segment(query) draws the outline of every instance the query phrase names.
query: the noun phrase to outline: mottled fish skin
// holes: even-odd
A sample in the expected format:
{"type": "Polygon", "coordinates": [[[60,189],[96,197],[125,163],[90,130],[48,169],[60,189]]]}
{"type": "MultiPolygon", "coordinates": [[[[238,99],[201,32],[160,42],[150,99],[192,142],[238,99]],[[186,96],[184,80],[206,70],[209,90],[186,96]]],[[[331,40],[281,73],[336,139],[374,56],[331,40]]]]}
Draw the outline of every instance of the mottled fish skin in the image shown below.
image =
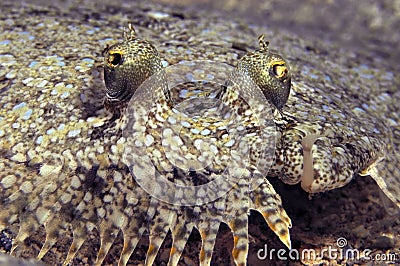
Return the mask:
{"type": "MultiPolygon", "coordinates": [[[[234,233],[233,257],[238,265],[245,265],[248,251],[247,227],[249,209],[260,211],[272,229],[286,245],[290,246],[288,230],[292,223],[282,207],[280,197],[267,180],[249,194],[245,178],[227,196],[201,206],[184,208],[163,203],[151,197],[135,183],[128,168],[121,160],[124,143],[121,130],[124,125],[123,115],[114,105],[104,109],[104,98],[107,92],[103,88],[97,70],[89,65],[96,60],[80,60],[89,56],[84,51],[68,50],[64,52],[74,55],[68,60],[57,55],[43,56],[39,50],[28,67],[23,54],[25,43],[20,41],[22,36],[13,30],[4,30],[1,37],[13,44],[1,49],[3,70],[11,82],[0,91],[0,174],[0,230],[19,222],[19,232],[14,241],[13,250],[42,225],[46,228],[46,240],[38,257],[42,258],[71,225],[75,236],[64,264],[70,263],[92,229],[98,227],[101,238],[101,245],[96,264],[101,264],[120,229],[123,233],[124,245],[119,263],[125,265],[146,229],[150,234],[150,245],[145,264],[152,264],[165,235],[171,230],[173,238],[169,264],[176,265],[191,231],[194,227],[198,229],[202,238],[200,261],[203,266],[210,263],[218,227],[221,222],[227,223],[234,233]],[[15,62],[25,66],[14,68],[15,62]]],[[[321,192],[343,186],[356,175],[371,175],[388,197],[400,207],[399,139],[398,112],[388,92],[379,90],[379,86],[387,86],[391,78],[373,67],[359,70],[349,67],[333,71],[328,61],[324,69],[314,69],[312,60],[324,60],[323,55],[315,55],[313,59],[288,55],[292,74],[293,86],[285,107],[278,101],[281,112],[275,112],[274,120],[280,137],[276,149],[276,161],[268,175],[278,177],[288,184],[302,183],[302,187],[311,193],[321,192]],[[375,89],[364,93],[359,90],[365,80],[358,77],[364,73],[374,75],[375,89]],[[313,75],[328,75],[333,74],[322,84],[314,84],[313,75]],[[343,81],[342,76],[354,75],[354,83],[343,81]],[[358,95],[355,102],[352,95],[358,95]]],[[[209,55],[207,44],[220,40],[202,30],[212,26],[213,21],[202,21],[195,30],[199,33],[194,39],[183,37],[171,46],[166,42],[180,39],[180,32],[188,26],[172,20],[164,24],[153,21],[150,16],[148,27],[154,32],[146,34],[169,64],[185,60],[204,59],[208,56],[215,60],[236,64],[235,51],[218,44],[209,55]],[[198,51],[179,55],[184,50],[176,48],[186,43],[198,47],[198,51]],[[166,28],[170,29],[169,35],[160,34],[166,28]]],[[[72,47],[82,41],[74,35],[66,39],[48,33],[61,31],[53,25],[35,35],[46,33],[51,44],[50,51],[63,49],[60,42],[65,41],[72,47]]],[[[256,36],[251,30],[243,29],[240,35],[246,42],[253,43],[256,36]]],[[[98,33],[98,40],[107,38],[109,33],[98,33]]],[[[228,36],[233,40],[239,38],[238,31],[228,36]]],[[[283,43],[279,50],[291,51],[283,43]]],[[[99,45],[97,41],[89,44],[95,47],[99,45]]],[[[132,21],[138,25],[143,25],[141,21],[132,21]]],[[[62,29],[68,32],[68,27],[61,25],[62,29]]]]}
{"type": "MultiPolygon", "coordinates": [[[[244,175],[227,194],[207,204],[185,207],[168,204],[154,198],[139,187],[122,161],[124,147],[129,140],[121,136],[121,131],[125,126],[125,104],[141,82],[135,84],[134,80],[142,80],[158,71],[160,65],[157,50],[147,42],[138,39],[132,34],[123,42],[105,49],[105,80],[107,91],[105,106],[110,112],[102,111],[98,116],[76,121],[65,120],[61,129],[46,129],[47,123],[41,121],[31,131],[16,133],[14,127],[7,124],[21,119],[21,110],[13,108],[2,110],[2,115],[7,118],[2,121],[2,129],[5,133],[1,141],[3,146],[15,147],[8,151],[4,150],[4,162],[10,164],[4,169],[10,169],[2,179],[2,205],[6,207],[0,211],[2,230],[18,219],[20,223],[20,229],[12,247],[12,251],[28,237],[31,231],[35,231],[43,224],[47,230],[46,240],[37,258],[42,258],[62,234],[69,223],[73,227],[74,239],[64,264],[70,263],[94,226],[100,230],[101,244],[96,263],[101,264],[120,229],[124,235],[124,246],[119,264],[125,265],[142,234],[147,230],[150,235],[150,244],[145,264],[152,264],[167,233],[170,229],[174,240],[169,265],[176,265],[191,232],[194,227],[200,231],[203,241],[200,257],[200,264],[209,265],[217,231],[221,222],[228,224],[234,235],[234,248],[232,253],[237,265],[245,265],[248,251],[248,215],[251,208],[260,212],[271,227],[286,245],[290,248],[289,228],[292,223],[282,207],[280,198],[265,178],[254,191],[249,191],[249,178],[257,174],[250,166],[244,175]],[[14,163],[19,166],[23,163],[35,168],[37,177],[18,179],[14,163]],[[35,151],[17,143],[23,143],[26,134],[31,134],[36,145],[35,151]],[[62,144],[66,148],[60,155],[55,152],[62,144]],[[144,65],[141,69],[136,66],[137,62],[144,65]],[[150,53],[152,59],[145,62],[150,53]],[[52,150],[51,143],[57,143],[52,150]],[[76,146],[68,144],[74,141],[76,146]],[[45,129],[47,134],[41,134],[45,129]]],[[[220,99],[234,106],[237,102],[234,95],[224,91],[220,99]]],[[[172,171],[163,173],[185,182],[188,171],[177,177],[172,171]]],[[[171,106],[164,101],[161,117],[171,111],[171,106]]],[[[266,59],[277,60],[279,55],[271,54],[265,49],[266,59]]],[[[23,175],[28,175],[28,168],[20,167],[23,175]]],[[[258,122],[248,122],[247,128],[258,122]]],[[[213,168],[208,179],[213,180],[213,168]]],[[[153,124],[157,124],[156,116],[149,116],[154,118],[153,124]]],[[[31,119],[42,119],[36,117],[34,112],[31,119]]],[[[152,126],[152,132],[158,127],[152,126]]],[[[278,63],[282,66],[283,58],[278,63]]],[[[286,85],[290,89],[290,81],[286,85]]],[[[189,185],[197,184],[190,181],[189,185]]]]}

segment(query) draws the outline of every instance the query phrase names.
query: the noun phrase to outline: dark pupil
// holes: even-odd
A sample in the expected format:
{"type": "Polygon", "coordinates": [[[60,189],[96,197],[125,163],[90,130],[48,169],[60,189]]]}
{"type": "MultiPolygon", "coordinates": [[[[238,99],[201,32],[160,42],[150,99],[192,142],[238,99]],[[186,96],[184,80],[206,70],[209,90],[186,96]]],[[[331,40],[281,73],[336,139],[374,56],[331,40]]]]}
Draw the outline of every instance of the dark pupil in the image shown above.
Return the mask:
{"type": "Polygon", "coordinates": [[[114,65],[115,66],[121,63],[122,59],[122,55],[118,53],[114,53],[116,54],[112,54],[111,57],[112,61],[111,59],[110,64],[114,65]]]}

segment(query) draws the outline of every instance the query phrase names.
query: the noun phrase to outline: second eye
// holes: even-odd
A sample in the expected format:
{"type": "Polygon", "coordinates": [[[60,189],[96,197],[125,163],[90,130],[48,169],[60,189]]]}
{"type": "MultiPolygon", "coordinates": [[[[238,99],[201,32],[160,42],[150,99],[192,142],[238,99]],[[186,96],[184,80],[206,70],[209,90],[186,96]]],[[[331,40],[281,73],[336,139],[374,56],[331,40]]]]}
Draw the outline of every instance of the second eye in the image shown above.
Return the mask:
{"type": "Polygon", "coordinates": [[[107,62],[109,66],[113,67],[117,67],[117,66],[122,64],[123,62],[123,58],[121,53],[119,52],[113,52],[115,53],[110,53],[107,59],[107,62]]]}
{"type": "Polygon", "coordinates": [[[274,65],[273,66],[273,72],[276,77],[282,79],[286,77],[288,72],[288,68],[283,64],[276,64],[274,65]]]}

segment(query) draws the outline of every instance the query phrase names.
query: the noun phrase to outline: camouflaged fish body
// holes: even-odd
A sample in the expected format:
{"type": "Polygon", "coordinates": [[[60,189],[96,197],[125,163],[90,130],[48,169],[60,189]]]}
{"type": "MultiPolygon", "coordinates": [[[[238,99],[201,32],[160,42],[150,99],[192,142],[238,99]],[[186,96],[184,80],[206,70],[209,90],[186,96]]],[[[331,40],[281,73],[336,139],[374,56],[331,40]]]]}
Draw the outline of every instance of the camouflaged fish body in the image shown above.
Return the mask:
{"type": "MultiPolygon", "coordinates": [[[[132,96],[131,92],[125,90],[120,94],[119,88],[108,90],[104,110],[100,101],[94,106],[90,117],[78,107],[71,106],[67,100],[49,101],[49,95],[67,95],[73,93],[67,83],[59,82],[54,88],[42,87],[37,84],[33,85],[36,89],[26,95],[18,88],[24,84],[15,84],[9,90],[1,94],[0,128],[1,166],[0,195],[0,230],[15,222],[19,222],[19,232],[14,241],[13,250],[43,224],[46,231],[46,240],[38,256],[42,258],[71,225],[74,237],[64,265],[70,263],[92,229],[96,227],[100,231],[101,243],[96,264],[101,264],[120,229],[123,233],[124,244],[119,263],[125,265],[143,234],[149,233],[150,244],[146,259],[146,265],[152,264],[168,231],[172,232],[173,243],[170,253],[169,265],[176,265],[193,228],[199,230],[202,240],[200,255],[200,265],[209,265],[219,226],[222,221],[232,229],[234,240],[233,256],[237,265],[245,265],[248,251],[248,210],[253,209],[261,213],[270,227],[280,238],[286,246],[290,247],[289,229],[292,223],[281,205],[281,199],[265,177],[254,190],[249,190],[249,181],[257,174],[254,168],[249,167],[248,171],[232,188],[227,194],[214,201],[198,206],[182,206],[167,204],[151,196],[136,183],[129,168],[122,159],[127,140],[122,136],[126,123],[124,112],[126,99],[132,96]]],[[[374,137],[385,129],[385,125],[367,123],[370,119],[370,114],[360,112],[356,118],[351,108],[343,108],[350,101],[334,94],[330,100],[331,108],[339,107],[329,115],[338,116],[337,120],[315,119],[321,110],[313,110],[313,106],[324,106],[327,100],[317,95],[312,102],[300,102],[311,111],[307,114],[296,112],[296,99],[303,99],[304,95],[316,93],[306,83],[294,83],[287,107],[283,107],[288,94],[265,93],[274,105],[283,110],[273,112],[278,136],[275,153],[276,161],[269,170],[268,176],[277,176],[290,185],[301,182],[303,188],[310,193],[321,192],[345,185],[357,174],[366,175],[371,174],[388,197],[400,207],[397,178],[388,178],[388,173],[397,173],[393,168],[382,169],[383,165],[380,161],[394,148],[387,145],[388,139],[374,137]],[[358,122],[350,121],[350,125],[359,124],[361,129],[348,130],[344,117],[352,117],[358,122]]],[[[126,42],[133,42],[145,58],[151,58],[141,69],[144,75],[126,73],[114,80],[105,74],[106,83],[120,83],[123,77],[133,89],[161,67],[155,47],[146,41],[138,41],[135,36],[128,36],[126,42]]],[[[266,45],[261,41],[261,49],[242,58],[238,67],[254,79],[253,65],[260,62],[260,54],[266,52],[266,45]]],[[[106,52],[105,72],[108,64],[117,65],[122,58],[119,53],[130,55],[130,50],[122,51],[118,45],[109,48],[106,52]]],[[[284,62],[280,59],[278,65],[267,65],[278,78],[287,76],[284,62]]],[[[94,103],[82,97],[80,101],[82,105],[94,103]]],[[[44,74],[37,69],[36,76],[44,74]]],[[[48,63],[43,59],[43,65],[48,63]]]]}
{"type": "MultiPolygon", "coordinates": [[[[227,223],[233,231],[235,241],[233,253],[237,265],[245,265],[248,249],[247,229],[249,209],[258,209],[286,245],[290,247],[289,232],[290,220],[282,208],[280,198],[267,181],[249,194],[248,185],[248,176],[235,185],[228,194],[213,202],[195,207],[183,207],[166,204],[150,196],[135,183],[127,167],[121,162],[124,140],[121,136],[121,128],[124,123],[123,106],[115,105],[111,100],[114,96],[109,94],[105,105],[113,111],[109,115],[104,111],[97,117],[74,121],[65,120],[57,134],[51,135],[52,128],[31,127],[31,131],[15,134],[14,127],[7,127],[7,123],[15,124],[21,113],[25,111],[24,107],[8,111],[7,119],[2,121],[3,136],[13,136],[1,139],[2,147],[15,146],[9,150],[4,150],[3,169],[7,169],[1,181],[3,207],[0,213],[3,228],[19,219],[20,229],[14,242],[13,249],[43,224],[46,229],[46,240],[37,258],[41,259],[67,228],[70,223],[75,236],[64,264],[70,263],[90,232],[95,226],[99,229],[102,243],[98,254],[97,264],[101,264],[119,230],[124,233],[124,248],[121,255],[120,265],[125,265],[142,234],[147,231],[150,235],[150,244],[146,264],[152,264],[166,234],[171,230],[174,241],[169,264],[175,266],[194,226],[199,229],[203,242],[200,257],[201,264],[209,265],[218,229],[221,222],[227,223]],[[13,146],[14,143],[22,143],[30,133],[38,147],[33,152],[22,145],[13,146]],[[65,150],[57,157],[53,156],[59,147],[52,149],[50,143],[64,146],[65,150]],[[41,130],[51,134],[37,136],[41,130]],[[31,168],[37,168],[36,172],[30,172],[31,168]]],[[[153,50],[152,45],[129,36],[126,42],[135,47],[140,46],[144,57],[148,56],[148,49],[153,50]]],[[[114,51],[121,51],[120,47],[112,45],[107,52],[106,65],[117,62],[114,51]]],[[[105,74],[107,85],[113,84],[107,76],[107,66],[105,74]]],[[[40,121],[50,118],[43,113],[40,121]]],[[[129,54],[135,51],[128,49],[123,51],[129,54]]],[[[122,84],[123,77],[118,77],[118,83],[122,84]]],[[[129,57],[124,57],[126,63],[130,61],[129,57]]],[[[39,122],[38,127],[48,125],[39,122]]],[[[135,79],[139,76],[129,72],[135,79]]],[[[53,109],[48,116],[56,114],[53,109]]],[[[129,80],[129,85],[136,85],[129,80]]],[[[109,90],[111,94],[115,91],[109,90]]]]}

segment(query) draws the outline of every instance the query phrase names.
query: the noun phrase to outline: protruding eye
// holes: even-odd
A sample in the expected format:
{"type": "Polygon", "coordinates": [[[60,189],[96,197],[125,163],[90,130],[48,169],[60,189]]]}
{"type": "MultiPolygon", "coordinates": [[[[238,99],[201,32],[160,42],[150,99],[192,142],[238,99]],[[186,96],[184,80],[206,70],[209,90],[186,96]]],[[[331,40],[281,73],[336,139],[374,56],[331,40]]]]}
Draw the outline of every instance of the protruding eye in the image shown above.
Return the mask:
{"type": "Polygon", "coordinates": [[[289,70],[288,69],[284,63],[277,63],[272,66],[273,72],[274,74],[277,78],[282,79],[286,78],[287,75],[289,70]]]}
{"type": "Polygon", "coordinates": [[[122,64],[123,60],[122,59],[122,53],[120,52],[112,52],[114,53],[110,53],[107,59],[107,63],[109,66],[114,68],[122,64]]]}

